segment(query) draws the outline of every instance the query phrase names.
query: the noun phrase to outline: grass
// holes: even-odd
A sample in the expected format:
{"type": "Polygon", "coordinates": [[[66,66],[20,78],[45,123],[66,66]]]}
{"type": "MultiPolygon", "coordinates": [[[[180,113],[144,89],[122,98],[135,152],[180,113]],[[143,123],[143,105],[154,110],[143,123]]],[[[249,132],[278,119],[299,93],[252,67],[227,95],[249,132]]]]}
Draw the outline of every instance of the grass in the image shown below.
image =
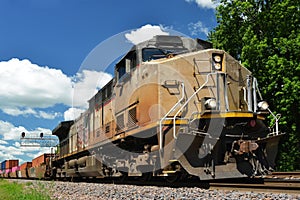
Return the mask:
{"type": "Polygon", "coordinates": [[[30,187],[32,184],[31,182],[23,183],[10,182],[6,180],[0,179],[0,199],[3,200],[50,200],[50,199],[49,195],[47,195],[46,189],[42,184],[38,184],[37,188],[33,189],[34,188],[30,187]]]}

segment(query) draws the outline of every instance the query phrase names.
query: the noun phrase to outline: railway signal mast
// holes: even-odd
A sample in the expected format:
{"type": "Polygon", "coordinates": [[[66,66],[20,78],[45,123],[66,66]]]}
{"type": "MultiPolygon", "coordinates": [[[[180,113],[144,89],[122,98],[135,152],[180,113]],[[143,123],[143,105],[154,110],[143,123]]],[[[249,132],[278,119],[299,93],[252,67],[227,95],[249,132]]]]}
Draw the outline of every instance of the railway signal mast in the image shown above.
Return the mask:
{"type": "Polygon", "coordinates": [[[23,147],[52,147],[57,145],[58,143],[58,138],[51,136],[44,136],[44,134],[42,131],[39,136],[40,137],[36,136],[27,136],[24,131],[23,133],[22,131],[20,141],[20,146],[23,147]]]}

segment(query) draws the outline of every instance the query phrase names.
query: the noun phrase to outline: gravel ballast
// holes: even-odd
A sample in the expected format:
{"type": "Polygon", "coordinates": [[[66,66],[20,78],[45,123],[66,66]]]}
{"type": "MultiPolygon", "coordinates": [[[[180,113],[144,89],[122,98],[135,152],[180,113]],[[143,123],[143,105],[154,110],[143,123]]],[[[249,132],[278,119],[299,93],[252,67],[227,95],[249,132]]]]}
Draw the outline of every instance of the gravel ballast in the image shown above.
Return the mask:
{"type": "Polygon", "coordinates": [[[258,200],[265,199],[263,200],[291,199],[300,200],[300,194],[276,194],[248,191],[250,192],[245,192],[233,190],[210,190],[194,187],[171,188],[169,187],[145,186],[128,185],[93,183],[88,183],[80,182],[82,183],[70,182],[39,181],[19,180],[14,180],[12,181],[31,182],[30,184],[26,183],[26,187],[31,187],[46,193],[53,199],[64,200],[75,200],[79,199],[83,200],[90,199],[92,200],[97,199],[102,200],[113,199],[113,200],[126,199],[183,199],[187,200],[192,199],[217,199],[240,200],[258,200]]]}

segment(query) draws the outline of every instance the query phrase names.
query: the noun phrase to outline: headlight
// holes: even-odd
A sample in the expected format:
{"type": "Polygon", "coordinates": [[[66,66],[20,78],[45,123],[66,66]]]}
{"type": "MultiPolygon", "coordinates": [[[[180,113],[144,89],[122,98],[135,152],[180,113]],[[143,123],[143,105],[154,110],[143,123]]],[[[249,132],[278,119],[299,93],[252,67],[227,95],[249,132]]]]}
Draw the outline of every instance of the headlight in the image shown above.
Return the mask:
{"type": "Polygon", "coordinates": [[[222,63],[223,55],[221,54],[216,53],[212,53],[212,70],[214,70],[221,71],[222,69],[222,63]]]}
{"type": "Polygon", "coordinates": [[[205,108],[208,109],[215,109],[217,104],[216,100],[214,99],[207,99],[205,102],[205,108]]]}
{"type": "Polygon", "coordinates": [[[262,101],[258,103],[258,105],[259,109],[263,110],[267,110],[269,107],[268,103],[266,101],[262,101]]]}
{"type": "Polygon", "coordinates": [[[219,63],[215,63],[215,66],[214,64],[215,69],[220,70],[221,68],[221,64],[219,63]]]}
{"type": "Polygon", "coordinates": [[[214,61],[218,63],[221,62],[221,56],[220,55],[216,55],[212,58],[214,58],[214,61]]]}

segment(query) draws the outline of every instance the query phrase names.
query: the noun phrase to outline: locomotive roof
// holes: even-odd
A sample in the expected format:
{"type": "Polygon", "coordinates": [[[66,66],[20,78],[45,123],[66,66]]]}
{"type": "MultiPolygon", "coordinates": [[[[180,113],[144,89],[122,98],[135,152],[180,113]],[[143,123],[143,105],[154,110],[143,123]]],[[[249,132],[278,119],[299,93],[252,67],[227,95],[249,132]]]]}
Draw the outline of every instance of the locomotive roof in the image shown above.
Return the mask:
{"type": "Polygon", "coordinates": [[[57,127],[52,130],[52,135],[54,135],[58,136],[60,141],[61,141],[67,137],[69,129],[70,129],[71,125],[73,125],[74,121],[72,120],[68,121],[66,121],[60,122],[60,123],[57,127]]]}
{"type": "Polygon", "coordinates": [[[196,39],[180,36],[159,35],[158,35],[156,36],[155,36],[151,39],[140,43],[132,47],[133,48],[129,51],[146,48],[150,48],[171,49],[185,50],[188,52],[192,51],[201,50],[205,49],[212,48],[212,43],[196,38],[196,39]]]}
{"type": "MultiPolygon", "coordinates": [[[[155,48],[167,50],[176,50],[176,54],[191,52],[201,50],[208,49],[212,48],[212,43],[199,39],[198,38],[194,39],[187,37],[179,36],[161,35],[157,35],[152,38],[152,39],[145,41],[133,46],[116,64],[116,68],[123,59],[133,51],[140,51],[145,48],[155,48]]],[[[108,85],[114,81],[114,79],[112,79],[104,86],[92,97],[88,100],[89,103],[91,107],[95,107],[95,99],[97,95],[99,96],[102,90],[106,88],[107,86],[108,85]]]]}

